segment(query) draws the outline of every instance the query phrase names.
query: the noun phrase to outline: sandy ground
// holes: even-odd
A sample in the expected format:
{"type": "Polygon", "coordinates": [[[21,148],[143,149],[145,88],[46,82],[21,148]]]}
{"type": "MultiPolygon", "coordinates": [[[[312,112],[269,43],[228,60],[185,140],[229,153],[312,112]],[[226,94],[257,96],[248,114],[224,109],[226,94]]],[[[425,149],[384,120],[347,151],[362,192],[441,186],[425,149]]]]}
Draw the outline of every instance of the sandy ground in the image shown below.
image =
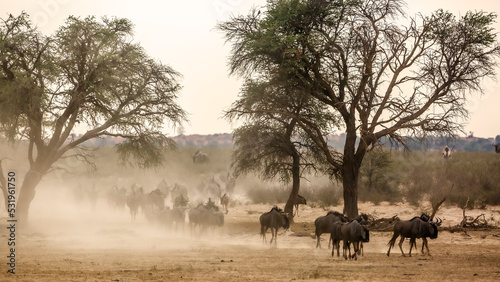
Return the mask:
{"type": "MultiPolygon", "coordinates": [[[[436,240],[429,240],[431,256],[416,253],[411,257],[402,257],[398,246],[387,256],[387,244],[392,234],[387,232],[370,232],[370,242],[365,244],[364,255],[354,262],[331,256],[326,234],[322,236],[322,249],[315,249],[316,241],[310,236],[314,231],[314,220],[329,210],[342,211],[340,206],[325,209],[311,206],[301,207],[299,216],[288,232],[280,231],[276,248],[263,243],[259,235],[260,225],[258,219],[261,213],[268,211],[272,207],[265,205],[240,205],[231,207],[225,218],[225,225],[222,229],[210,231],[201,235],[192,234],[187,226],[168,231],[163,226],[152,226],[141,216],[133,223],[126,211],[108,211],[102,205],[95,210],[76,208],[71,211],[48,214],[34,208],[30,221],[30,227],[16,234],[16,274],[8,274],[8,258],[9,252],[7,218],[0,218],[0,272],[0,281],[142,281],[146,280],[165,281],[286,281],[295,280],[372,281],[500,281],[500,229],[486,231],[450,232],[442,231],[436,240]],[[75,220],[67,220],[68,215],[75,220]]],[[[403,220],[420,214],[421,210],[405,205],[374,205],[362,203],[359,210],[379,218],[397,215],[403,220]]],[[[443,219],[443,226],[456,225],[462,218],[461,208],[443,207],[438,215],[443,219]]],[[[467,215],[476,216],[483,213],[491,225],[500,220],[500,207],[493,207],[486,210],[469,210],[467,215]]],[[[406,241],[402,248],[407,252],[410,245],[406,241]]],[[[416,242],[420,250],[421,239],[416,242]]]]}

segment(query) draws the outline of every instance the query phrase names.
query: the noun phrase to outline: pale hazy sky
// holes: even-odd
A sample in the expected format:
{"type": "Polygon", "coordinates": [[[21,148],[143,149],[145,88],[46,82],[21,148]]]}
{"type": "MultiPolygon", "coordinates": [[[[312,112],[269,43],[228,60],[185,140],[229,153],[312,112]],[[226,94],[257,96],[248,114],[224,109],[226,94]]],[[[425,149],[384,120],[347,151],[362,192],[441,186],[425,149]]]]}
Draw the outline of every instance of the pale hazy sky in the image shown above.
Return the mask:
{"type": "MultiPolygon", "coordinates": [[[[89,15],[122,17],[131,20],[135,26],[134,40],[142,45],[150,56],[172,67],[183,75],[179,103],[189,114],[189,123],[185,124],[185,134],[203,134],[230,133],[233,129],[229,123],[221,117],[238,95],[242,80],[228,76],[227,60],[229,55],[230,45],[224,45],[222,34],[214,29],[217,22],[227,20],[231,14],[247,14],[251,7],[265,5],[266,0],[166,0],[160,1],[88,0],[84,1],[70,0],[17,0],[15,1],[1,1],[0,6],[0,17],[5,18],[11,13],[17,16],[22,10],[26,11],[44,34],[50,34],[63,24],[65,19],[71,15],[85,17],[89,15]]],[[[471,115],[465,131],[472,131],[476,137],[494,137],[500,134],[500,78],[499,81],[485,81],[485,92],[483,96],[475,95],[468,104],[471,115]]],[[[450,11],[457,15],[464,15],[467,10],[482,10],[500,14],[500,0],[407,0],[407,13],[412,16],[419,12],[426,15],[437,9],[442,8],[450,11]]],[[[170,136],[178,135],[175,130],[166,128],[170,136]]],[[[495,28],[500,33],[500,25],[497,21],[495,28]]]]}

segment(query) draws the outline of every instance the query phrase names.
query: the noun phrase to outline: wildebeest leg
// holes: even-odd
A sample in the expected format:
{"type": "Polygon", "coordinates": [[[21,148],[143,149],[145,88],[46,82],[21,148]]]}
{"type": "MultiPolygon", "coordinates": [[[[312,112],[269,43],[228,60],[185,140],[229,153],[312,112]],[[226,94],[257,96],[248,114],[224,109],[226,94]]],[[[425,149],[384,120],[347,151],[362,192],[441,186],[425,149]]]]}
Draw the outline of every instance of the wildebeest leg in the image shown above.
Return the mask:
{"type": "Polygon", "coordinates": [[[274,245],[277,246],[277,236],[278,228],[271,228],[271,230],[273,234],[271,241],[271,244],[274,239],[274,245]]]}
{"type": "Polygon", "coordinates": [[[339,257],[339,246],[340,248],[339,240],[333,240],[332,247],[332,258],[334,255],[335,249],[337,249],[337,257],[339,257]]]}
{"type": "Polygon", "coordinates": [[[361,242],[359,242],[359,245],[357,254],[364,256],[363,249],[363,243],[361,242]]]}
{"type": "Polygon", "coordinates": [[[424,237],[421,239],[423,240],[422,247],[422,254],[424,254],[424,244],[426,248],[427,250],[427,254],[430,256],[431,255],[428,247],[428,242],[426,238],[424,237]]]}
{"type": "MultiPolygon", "coordinates": [[[[331,236],[330,234],[330,236],[328,246],[329,249],[330,247],[330,243],[334,241],[333,240],[331,236]]],[[[332,244],[332,249],[333,247],[333,242],[332,244]]]]}
{"type": "Polygon", "coordinates": [[[268,227],[262,225],[261,228],[261,235],[263,239],[263,242],[267,242],[266,235],[266,233],[268,229],[268,227]]]}
{"type": "Polygon", "coordinates": [[[319,234],[316,234],[317,242],[316,248],[319,248],[317,247],[321,248],[320,242],[320,238],[321,234],[317,235],[319,234]]]}
{"type": "Polygon", "coordinates": [[[410,238],[410,246],[409,255],[411,258],[411,252],[414,245],[415,245],[415,249],[416,247],[416,238],[410,238]]]}
{"type": "Polygon", "coordinates": [[[271,238],[270,243],[271,245],[274,239],[274,228],[273,227],[269,228],[271,229],[272,238],[271,238]]]}
{"type": "Polygon", "coordinates": [[[352,256],[351,259],[354,258],[356,261],[357,259],[357,254],[359,251],[359,242],[353,242],[352,245],[353,245],[353,249],[354,251],[352,256]]]}
{"type": "Polygon", "coordinates": [[[337,257],[339,257],[340,241],[341,240],[335,240],[332,244],[332,253],[333,251],[333,250],[336,246],[337,250],[337,257]]]}
{"type": "Polygon", "coordinates": [[[343,240],[343,256],[346,261],[347,259],[347,246],[348,242],[345,240],[343,240]]]}
{"type": "Polygon", "coordinates": [[[350,242],[346,240],[343,240],[344,244],[344,248],[343,246],[344,252],[344,257],[347,261],[347,257],[352,258],[351,257],[350,246],[350,242]],[[349,255],[347,256],[347,252],[349,252],[349,255]]]}
{"type": "Polygon", "coordinates": [[[404,258],[406,256],[403,251],[402,246],[403,243],[405,239],[406,238],[401,235],[401,239],[398,245],[399,245],[401,252],[404,258]]]}

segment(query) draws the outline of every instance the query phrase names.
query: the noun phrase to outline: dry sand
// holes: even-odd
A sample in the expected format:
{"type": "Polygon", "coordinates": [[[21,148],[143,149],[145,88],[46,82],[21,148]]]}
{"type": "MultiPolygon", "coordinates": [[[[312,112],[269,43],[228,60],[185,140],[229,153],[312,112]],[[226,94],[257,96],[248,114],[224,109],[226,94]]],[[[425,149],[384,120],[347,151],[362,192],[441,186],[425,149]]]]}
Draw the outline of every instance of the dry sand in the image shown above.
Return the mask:
{"type": "MultiPolygon", "coordinates": [[[[457,232],[441,231],[437,239],[429,241],[431,256],[416,253],[411,257],[402,257],[398,247],[393,249],[389,258],[386,254],[388,242],[392,234],[388,232],[371,232],[369,243],[365,244],[364,255],[355,262],[331,256],[326,233],[322,237],[322,249],[315,249],[316,241],[310,236],[314,231],[314,220],[329,210],[341,211],[341,206],[325,208],[302,206],[299,215],[289,231],[280,231],[276,248],[263,243],[259,233],[260,227],[258,219],[261,213],[268,211],[272,207],[267,205],[243,204],[230,207],[223,228],[209,231],[201,236],[191,233],[188,226],[174,230],[148,224],[142,214],[133,222],[126,210],[110,210],[102,199],[93,211],[86,206],[62,203],[62,199],[52,198],[54,206],[67,208],[47,210],[40,205],[31,207],[30,228],[16,234],[16,274],[8,274],[7,217],[0,218],[0,266],[0,281],[182,281],[186,280],[205,281],[288,281],[292,280],[375,281],[500,281],[500,230],[457,232]]],[[[409,219],[427,208],[426,204],[418,209],[407,205],[398,205],[361,203],[360,211],[379,218],[397,215],[402,219],[409,219]]],[[[443,220],[443,226],[455,226],[462,218],[462,210],[454,207],[443,207],[438,214],[443,220]]],[[[483,213],[491,225],[500,219],[500,207],[491,207],[486,210],[468,210],[467,215],[476,216],[483,213]]],[[[403,247],[407,253],[409,245],[406,241],[403,247]]],[[[421,239],[416,242],[420,250],[421,239]]]]}

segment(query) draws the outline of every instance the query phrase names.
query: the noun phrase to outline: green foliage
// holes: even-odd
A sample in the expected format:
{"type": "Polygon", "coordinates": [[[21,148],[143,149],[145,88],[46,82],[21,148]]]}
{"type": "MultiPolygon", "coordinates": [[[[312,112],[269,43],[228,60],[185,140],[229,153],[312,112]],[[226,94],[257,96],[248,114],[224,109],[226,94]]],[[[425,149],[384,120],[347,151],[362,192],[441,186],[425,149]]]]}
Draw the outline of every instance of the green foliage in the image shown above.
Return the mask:
{"type": "Polygon", "coordinates": [[[496,14],[481,12],[470,12],[457,20],[450,12],[438,11],[429,17],[419,16],[409,19],[407,26],[394,23],[406,17],[402,0],[373,1],[365,0],[336,0],[328,1],[306,0],[277,0],[268,2],[263,13],[253,10],[246,16],[234,17],[218,26],[233,47],[230,59],[230,71],[246,78],[260,78],[265,80],[282,79],[281,85],[291,86],[325,106],[346,134],[346,141],[340,157],[328,147],[322,128],[313,121],[300,123],[300,127],[315,144],[330,166],[330,172],[342,176],[347,214],[357,216],[357,180],[363,159],[370,147],[378,144],[381,138],[387,138],[407,148],[409,137],[420,137],[435,133],[450,136],[463,129],[460,120],[469,114],[465,107],[468,91],[480,91],[483,78],[495,78],[500,50],[492,25],[496,14]],[[408,93],[402,89],[414,89],[408,93]]]}
{"type": "Polygon", "coordinates": [[[446,197],[446,203],[463,207],[469,198],[468,208],[481,208],[487,205],[500,205],[500,172],[497,168],[500,164],[500,160],[495,153],[487,152],[455,152],[450,159],[444,159],[439,152],[415,152],[408,155],[401,153],[395,154],[394,159],[397,177],[401,183],[400,188],[404,199],[415,206],[419,205],[421,200],[429,200],[434,204],[446,197]]]}
{"type": "Polygon", "coordinates": [[[382,201],[396,202],[401,199],[400,191],[398,190],[399,180],[394,172],[395,168],[393,162],[390,151],[384,150],[380,147],[377,147],[368,153],[363,160],[363,161],[360,171],[360,192],[359,199],[363,201],[370,201],[376,204],[382,201]]]}
{"type": "MultiPolygon", "coordinates": [[[[74,152],[86,141],[103,136],[121,137],[129,140],[117,148],[124,160],[133,159],[142,167],[152,167],[160,165],[162,152],[174,144],[161,132],[166,121],[175,126],[185,120],[185,113],[176,102],[178,92],[181,88],[177,80],[180,75],[169,67],[149,57],[141,46],[131,40],[134,25],[126,19],[104,17],[101,21],[92,16],[83,19],[72,16],[51,36],[43,36],[31,25],[28,14],[23,13],[17,17],[11,16],[0,24],[0,58],[3,66],[0,70],[0,133],[12,141],[23,138],[31,142],[28,158],[32,166],[37,166],[36,170],[44,174],[58,158],[74,152]],[[88,127],[88,131],[71,142],[66,142],[76,125],[88,127]]],[[[89,157],[75,152],[74,157],[89,157]]]]}

